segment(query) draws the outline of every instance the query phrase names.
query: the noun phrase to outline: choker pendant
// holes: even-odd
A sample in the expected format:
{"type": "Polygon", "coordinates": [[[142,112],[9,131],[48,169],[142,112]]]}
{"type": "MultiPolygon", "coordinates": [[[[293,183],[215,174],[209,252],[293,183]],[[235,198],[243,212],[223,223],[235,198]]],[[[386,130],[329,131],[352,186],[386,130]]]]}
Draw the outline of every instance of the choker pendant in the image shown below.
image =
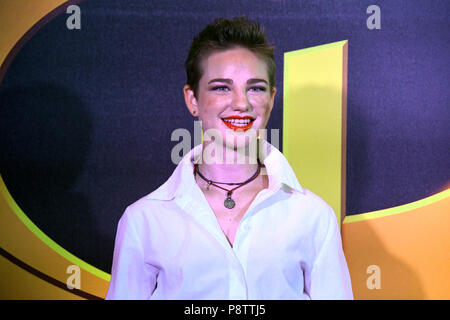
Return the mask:
{"type": "Polygon", "coordinates": [[[257,170],[253,176],[245,181],[240,183],[229,183],[215,182],[211,180],[209,180],[202,175],[198,169],[198,164],[194,164],[194,177],[198,172],[198,174],[207,184],[206,190],[209,190],[210,185],[212,185],[227,192],[227,194],[226,198],[224,202],[224,206],[229,209],[233,209],[234,208],[236,204],[234,200],[231,197],[233,191],[247,184],[255,179],[256,179],[260,172],[261,166],[258,159],[258,166],[257,170]],[[227,189],[217,185],[218,184],[239,185],[230,190],[227,189]]]}
{"type": "Polygon", "coordinates": [[[228,191],[227,196],[224,202],[224,206],[229,209],[231,209],[235,207],[235,201],[231,198],[231,194],[233,193],[229,192],[228,191]]]}

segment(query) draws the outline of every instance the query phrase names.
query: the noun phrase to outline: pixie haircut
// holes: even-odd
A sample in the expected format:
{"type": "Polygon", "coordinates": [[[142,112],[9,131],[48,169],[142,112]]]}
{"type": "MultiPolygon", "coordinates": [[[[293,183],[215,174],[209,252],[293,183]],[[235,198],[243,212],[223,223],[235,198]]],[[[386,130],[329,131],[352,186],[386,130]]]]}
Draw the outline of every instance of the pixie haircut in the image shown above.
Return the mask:
{"type": "Polygon", "coordinates": [[[273,52],[275,48],[269,44],[266,39],[264,30],[262,26],[246,17],[237,17],[232,19],[220,18],[210,24],[193,39],[185,65],[187,77],[187,83],[197,97],[198,84],[202,76],[201,61],[214,51],[222,51],[238,47],[246,48],[264,60],[267,66],[270,90],[275,86],[275,73],[276,69],[273,52]]]}

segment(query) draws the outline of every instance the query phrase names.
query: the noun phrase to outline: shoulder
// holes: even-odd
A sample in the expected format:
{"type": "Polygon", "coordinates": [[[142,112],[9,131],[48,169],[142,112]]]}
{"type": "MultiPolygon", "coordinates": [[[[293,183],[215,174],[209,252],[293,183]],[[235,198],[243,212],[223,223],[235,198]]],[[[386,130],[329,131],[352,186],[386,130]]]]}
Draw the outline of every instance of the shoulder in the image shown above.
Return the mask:
{"type": "Polygon", "coordinates": [[[313,192],[303,187],[301,192],[294,192],[293,194],[292,201],[296,203],[296,205],[306,209],[310,215],[315,215],[319,218],[329,219],[331,217],[335,216],[334,211],[328,203],[319,196],[313,192]]]}
{"type": "Polygon", "coordinates": [[[329,204],[319,196],[313,192],[305,188],[302,188],[302,192],[295,192],[292,194],[290,207],[293,214],[297,215],[302,222],[310,227],[310,229],[320,234],[329,232],[330,227],[334,228],[337,224],[337,218],[335,212],[329,204]]]}
{"type": "Polygon", "coordinates": [[[297,193],[295,197],[297,202],[297,206],[302,208],[296,211],[297,217],[301,230],[304,230],[306,235],[309,237],[312,250],[316,256],[324,247],[328,246],[332,243],[340,240],[340,232],[338,220],[334,211],[328,203],[315,193],[307,189],[303,188],[303,193],[297,193]]]}
{"type": "Polygon", "coordinates": [[[120,219],[120,221],[138,225],[142,225],[144,222],[148,222],[152,215],[156,213],[164,211],[164,205],[165,201],[156,200],[149,198],[150,193],[134,202],[126,207],[124,212],[120,219]]]}

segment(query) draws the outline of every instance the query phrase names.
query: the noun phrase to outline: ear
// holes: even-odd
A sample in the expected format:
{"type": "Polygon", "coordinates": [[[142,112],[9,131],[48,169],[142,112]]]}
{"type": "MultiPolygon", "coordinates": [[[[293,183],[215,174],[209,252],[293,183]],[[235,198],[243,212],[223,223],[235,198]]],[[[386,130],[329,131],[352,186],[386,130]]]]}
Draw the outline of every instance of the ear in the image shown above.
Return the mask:
{"type": "Polygon", "coordinates": [[[199,114],[198,107],[198,103],[193,91],[190,86],[186,84],[183,89],[184,93],[185,102],[188,109],[191,114],[195,117],[197,117],[199,114]]]}
{"type": "Polygon", "coordinates": [[[274,105],[274,99],[277,91],[275,87],[273,87],[271,91],[270,104],[270,110],[271,112],[274,105]]]}

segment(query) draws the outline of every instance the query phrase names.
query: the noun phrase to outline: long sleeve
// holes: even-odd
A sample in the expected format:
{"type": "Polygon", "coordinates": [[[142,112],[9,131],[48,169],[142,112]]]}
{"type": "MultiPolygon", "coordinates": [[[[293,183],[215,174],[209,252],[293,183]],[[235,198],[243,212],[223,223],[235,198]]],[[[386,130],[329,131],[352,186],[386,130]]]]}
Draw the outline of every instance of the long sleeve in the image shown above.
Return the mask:
{"type": "Polygon", "coordinates": [[[342,243],[339,228],[335,214],[330,207],[331,213],[328,214],[328,226],[325,238],[316,257],[309,275],[305,276],[305,288],[311,299],[326,300],[340,300],[353,299],[353,296],[350,277],[342,246],[342,243]]]}
{"type": "Polygon", "coordinates": [[[117,299],[121,300],[132,299],[149,299],[155,288],[157,275],[157,268],[145,263],[142,243],[139,230],[143,226],[133,220],[128,207],[119,222],[115,242],[111,279],[106,299],[117,299]]]}

